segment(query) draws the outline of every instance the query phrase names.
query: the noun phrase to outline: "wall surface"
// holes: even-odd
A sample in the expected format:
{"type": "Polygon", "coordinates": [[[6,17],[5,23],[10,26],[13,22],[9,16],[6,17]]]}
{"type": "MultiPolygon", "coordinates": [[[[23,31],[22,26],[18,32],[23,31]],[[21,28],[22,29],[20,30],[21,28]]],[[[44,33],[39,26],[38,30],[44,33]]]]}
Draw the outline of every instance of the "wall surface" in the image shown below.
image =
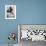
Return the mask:
{"type": "MultiPolygon", "coordinates": [[[[15,31],[17,35],[18,30],[17,29],[17,24],[46,24],[46,0],[0,0],[0,44],[7,44],[8,43],[8,39],[7,39],[9,32],[14,32],[15,31]],[[5,5],[9,5],[7,4],[13,4],[11,5],[15,4],[16,6],[16,20],[5,20],[5,5]]],[[[17,44],[17,40],[16,38],[16,42],[17,44]]]]}

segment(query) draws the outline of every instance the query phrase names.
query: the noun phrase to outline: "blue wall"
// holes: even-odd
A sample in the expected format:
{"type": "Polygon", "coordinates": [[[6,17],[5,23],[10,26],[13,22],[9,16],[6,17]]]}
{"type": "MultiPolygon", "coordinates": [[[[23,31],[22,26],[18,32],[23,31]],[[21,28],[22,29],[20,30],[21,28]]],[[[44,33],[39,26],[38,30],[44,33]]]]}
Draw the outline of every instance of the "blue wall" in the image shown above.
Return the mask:
{"type": "MultiPolygon", "coordinates": [[[[16,34],[18,30],[17,29],[17,24],[46,24],[46,0],[0,0],[0,45],[2,43],[6,43],[7,45],[8,41],[7,37],[9,33],[10,32],[12,31],[13,33],[15,30],[16,34]],[[15,4],[16,6],[16,18],[17,16],[16,20],[5,20],[5,5],[9,5],[7,4],[15,4]]],[[[17,44],[17,39],[16,42],[17,44]]]]}

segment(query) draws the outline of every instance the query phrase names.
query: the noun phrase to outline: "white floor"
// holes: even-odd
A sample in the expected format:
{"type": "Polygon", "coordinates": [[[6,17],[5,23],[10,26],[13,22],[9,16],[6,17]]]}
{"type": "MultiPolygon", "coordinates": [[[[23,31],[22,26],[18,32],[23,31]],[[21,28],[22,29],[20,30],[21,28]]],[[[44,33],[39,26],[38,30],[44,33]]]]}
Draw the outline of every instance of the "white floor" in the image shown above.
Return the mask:
{"type": "MultiPolygon", "coordinates": [[[[8,46],[8,44],[0,44],[0,46],[8,46]]],[[[10,46],[18,46],[18,44],[11,45],[10,43],[10,46]]]]}
{"type": "Polygon", "coordinates": [[[13,46],[18,46],[18,44],[14,44],[13,46]]]}

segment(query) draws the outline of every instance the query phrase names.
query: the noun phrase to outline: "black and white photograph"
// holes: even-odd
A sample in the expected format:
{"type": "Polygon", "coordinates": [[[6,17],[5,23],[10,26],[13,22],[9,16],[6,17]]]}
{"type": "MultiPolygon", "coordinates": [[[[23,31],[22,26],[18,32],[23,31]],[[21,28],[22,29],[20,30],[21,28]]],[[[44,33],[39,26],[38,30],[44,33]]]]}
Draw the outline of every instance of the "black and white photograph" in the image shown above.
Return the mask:
{"type": "Polygon", "coordinates": [[[16,19],[16,5],[5,5],[5,19],[16,19]]]}

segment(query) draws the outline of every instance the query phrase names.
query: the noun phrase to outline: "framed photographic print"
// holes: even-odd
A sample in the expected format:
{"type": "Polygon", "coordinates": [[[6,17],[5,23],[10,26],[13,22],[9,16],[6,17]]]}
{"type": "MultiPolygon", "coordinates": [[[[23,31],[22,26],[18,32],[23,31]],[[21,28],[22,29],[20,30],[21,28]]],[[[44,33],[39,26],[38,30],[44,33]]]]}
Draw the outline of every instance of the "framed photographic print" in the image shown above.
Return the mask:
{"type": "Polygon", "coordinates": [[[16,5],[5,5],[5,19],[16,19],[16,5]]]}

